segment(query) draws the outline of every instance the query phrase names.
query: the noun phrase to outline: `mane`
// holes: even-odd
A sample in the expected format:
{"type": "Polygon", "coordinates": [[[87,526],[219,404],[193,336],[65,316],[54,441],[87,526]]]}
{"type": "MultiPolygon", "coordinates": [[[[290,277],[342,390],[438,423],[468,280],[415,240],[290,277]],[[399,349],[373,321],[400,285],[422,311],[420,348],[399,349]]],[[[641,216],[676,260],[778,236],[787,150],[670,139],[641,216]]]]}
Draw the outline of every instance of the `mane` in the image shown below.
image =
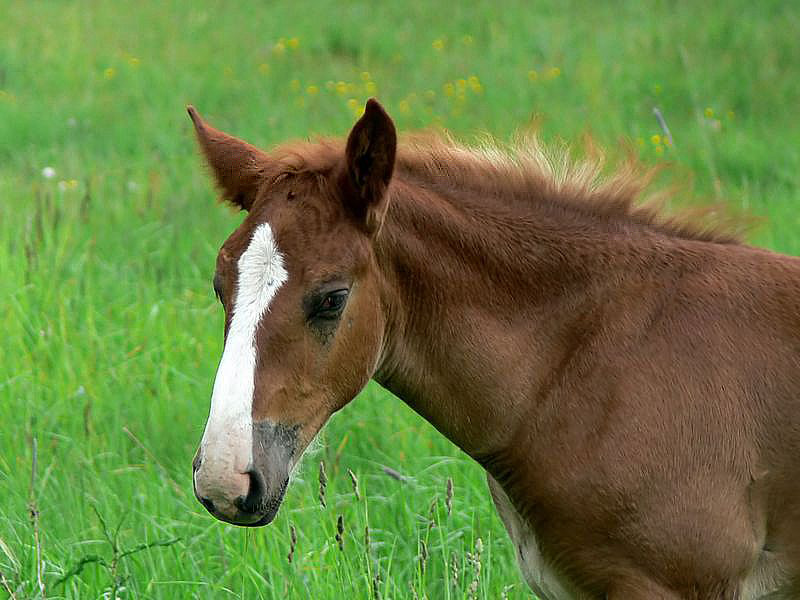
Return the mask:
{"type": "MultiPolygon", "coordinates": [[[[643,167],[631,156],[609,173],[605,172],[605,155],[592,144],[582,158],[574,159],[567,144],[545,147],[535,134],[522,135],[506,145],[488,137],[477,145],[465,145],[441,133],[416,133],[402,136],[398,145],[394,177],[419,182],[440,190],[467,190],[480,193],[484,197],[510,198],[520,203],[535,202],[549,210],[577,214],[592,220],[612,221],[637,226],[672,237],[726,244],[741,243],[742,224],[720,211],[718,206],[701,207],[673,214],[667,213],[663,207],[674,199],[674,190],[653,190],[651,184],[659,169],[643,167]]],[[[303,173],[316,175],[319,182],[338,165],[344,151],[344,140],[332,138],[281,145],[270,153],[275,169],[274,178],[303,173]]]]}

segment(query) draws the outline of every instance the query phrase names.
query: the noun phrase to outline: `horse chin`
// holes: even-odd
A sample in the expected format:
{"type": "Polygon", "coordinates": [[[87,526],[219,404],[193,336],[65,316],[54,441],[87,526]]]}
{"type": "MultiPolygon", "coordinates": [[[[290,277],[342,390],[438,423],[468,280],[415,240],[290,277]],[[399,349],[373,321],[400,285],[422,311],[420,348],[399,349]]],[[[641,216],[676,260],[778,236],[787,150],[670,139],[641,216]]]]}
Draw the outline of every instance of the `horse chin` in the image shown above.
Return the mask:
{"type": "Polygon", "coordinates": [[[258,521],[251,524],[246,524],[242,526],[246,527],[260,527],[268,525],[272,522],[277,514],[277,510],[274,513],[266,515],[258,521]]]}

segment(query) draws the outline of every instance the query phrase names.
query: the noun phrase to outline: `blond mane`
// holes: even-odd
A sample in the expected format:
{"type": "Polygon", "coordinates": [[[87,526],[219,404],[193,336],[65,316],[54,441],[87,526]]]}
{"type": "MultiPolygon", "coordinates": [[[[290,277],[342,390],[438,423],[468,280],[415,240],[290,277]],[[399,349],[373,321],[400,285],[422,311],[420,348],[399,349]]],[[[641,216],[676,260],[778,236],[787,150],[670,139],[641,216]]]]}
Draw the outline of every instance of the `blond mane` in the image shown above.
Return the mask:
{"type": "MultiPolygon", "coordinates": [[[[702,207],[671,214],[663,209],[674,197],[675,191],[653,189],[652,181],[659,169],[642,167],[631,155],[610,172],[605,171],[605,154],[590,143],[584,157],[575,159],[567,144],[545,146],[535,134],[522,135],[506,145],[488,137],[477,145],[466,145],[442,133],[416,133],[402,136],[397,150],[395,177],[427,184],[439,189],[474,191],[488,197],[517,198],[521,204],[537,201],[555,210],[567,210],[593,218],[626,222],[679,238],[727,244],[741,243],[742,223],[720,211],[718,206],[702,207]]],[[[300,141],[279,146],[270,153],[275,169],[274,177],[303,173],[325,176],[341,162],[344,151],[344,140],[332,138],[323,138],[315,141],[300,141]]]]}

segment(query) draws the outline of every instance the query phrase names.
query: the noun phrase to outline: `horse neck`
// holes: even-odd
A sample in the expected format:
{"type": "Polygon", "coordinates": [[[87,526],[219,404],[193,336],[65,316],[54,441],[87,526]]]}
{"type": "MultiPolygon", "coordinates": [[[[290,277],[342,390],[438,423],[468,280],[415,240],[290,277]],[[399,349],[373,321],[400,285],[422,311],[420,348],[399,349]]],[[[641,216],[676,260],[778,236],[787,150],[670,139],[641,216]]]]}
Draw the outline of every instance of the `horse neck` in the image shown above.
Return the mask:
{"type": "Polygon", "coordinates": [[[390,207],[375,246],[383,287],[382,296],[386,318],[383,350],[375,378],[474,458],[502,451],[512,440],[521,423],[529,423],[535,411],[535,398],[560,363],[595,325],[587,315],[596,315],[605,290],[619,282],[630,260],[641,260],[642,252],[627,242],[617,243],[581,224],[564,224],[551,214],[537,214],[534,202],[524,203],[465,196],[458,198],[402,181],[395,181],[390,207]]]}

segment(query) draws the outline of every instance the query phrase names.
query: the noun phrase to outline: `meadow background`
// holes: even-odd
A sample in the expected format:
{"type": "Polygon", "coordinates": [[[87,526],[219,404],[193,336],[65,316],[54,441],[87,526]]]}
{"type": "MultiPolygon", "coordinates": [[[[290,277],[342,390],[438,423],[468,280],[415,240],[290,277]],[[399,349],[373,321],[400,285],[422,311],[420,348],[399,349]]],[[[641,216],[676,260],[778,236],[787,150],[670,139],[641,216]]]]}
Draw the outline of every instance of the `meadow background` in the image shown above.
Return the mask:
{"type": "Polygon", "coordinates": [[[371,598],[530,598],[518,574],[514,553],[490,502],[481,470],[391,395],[373,384],[332,421],[292,486],[277,520],[268,528],[246,531],[214,521],[191,495],[190,462],[202,432],[222,341],[222,314],[210,286],[216,250],[243,217],[217,204],[211,182],[198,156],[184,105],[192,102],[214,125],[265,147],[289,138],[346,133],[369,95],[380,98],[402,130],[441,126],[470,141],[486,132],[503,139],[536,121],[544,139],[578,141],[587,132],[615,158],[632,150],[646,164],[670,164],[661,182],[683,186],[676,203],[726,203],[733,212],[759,218],[750,242],[800,255],[800,8],[793,2],[668,2],[629,0],[614,2],[339,2],[142,1],[135,3],[0,0],[0,598],[371,598]],[[326,509],[319,502],[318,463],[326,463],[326,509]],[[652,112],[658,106],[671,130],[671,144],[652,112]],[[454,482],[450,512],[447,506],[447,478],[454,482]],[[359,479],[357,499],[347,469],[359,479]],[[343,551],[335,537],[341,515],[343,551]],[[402,480],[387,475],[384,466],[402,474],[402,480]],[[288,562],[294,527],[297,543],[288,562]]]}

